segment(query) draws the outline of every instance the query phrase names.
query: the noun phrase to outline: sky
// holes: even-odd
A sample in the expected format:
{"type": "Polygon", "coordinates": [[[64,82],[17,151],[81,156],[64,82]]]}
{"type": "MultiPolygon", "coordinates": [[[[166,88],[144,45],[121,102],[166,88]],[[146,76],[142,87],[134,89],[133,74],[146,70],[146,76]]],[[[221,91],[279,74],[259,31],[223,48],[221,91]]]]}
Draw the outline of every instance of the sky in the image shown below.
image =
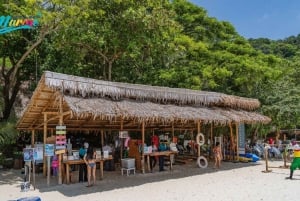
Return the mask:
{"type": "Polygon", "coordinates": [[[193,3],[207,10],[208,16],[217,18],[218,20],[230,22],[235,28],[238,33],[246,38],[267,38],[275,40],[284,39],[292,35],[297,36],[300,32],[300,0],[189,0],[193,3]]]}

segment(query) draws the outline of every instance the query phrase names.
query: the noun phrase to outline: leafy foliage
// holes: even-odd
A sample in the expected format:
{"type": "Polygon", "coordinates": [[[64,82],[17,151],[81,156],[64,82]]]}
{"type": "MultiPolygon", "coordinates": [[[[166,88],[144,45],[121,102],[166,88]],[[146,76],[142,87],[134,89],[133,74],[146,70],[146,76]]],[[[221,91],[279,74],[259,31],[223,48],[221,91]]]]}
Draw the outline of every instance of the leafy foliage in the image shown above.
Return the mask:
{"type": "MultiPolygon", "coordinates": [[[[4,36],[0,34],[0,55],[1,61],[0,92],[0,107],[3,112],[2,121],[7,121],[10,117],[22,83],[29,82],[32,87],[44,70],[48,70],[94,78],[127,82],[167,86],[220,92],[247,97],[258,98],[262,104],[261,111],[271,117],[274,121],[269,126],[279,128],[295,128],[299,123],[299,75],[299,59],[300,35],[287,38],[283,40],[273,41],[269,39],[253,39],[247,40],[239,35],[229,22],[220,21],[213,17],[209,17],[205,9],[192,4],[186,0],[148,0],[138,1],[126,0],[94,1],[88,0],[66,1],[61,0],[39,1],[28,0],[24,1],[6,1],[0,5],[0,11],[5,15],[39,16],[39,27],[34,30],[25,30],[11,33],[4,36]]],[[[0,130],[2,142],[10,131],[10,124],[6,124],[0,130]]]]}
{"type": "Polygon", "coordinates": [[[12,144],[16,142],[15,141],[18,135],[18,131],[15,128],[15,123],[13,122],[5,122],[0,124],[0,145],[12,144]]]}

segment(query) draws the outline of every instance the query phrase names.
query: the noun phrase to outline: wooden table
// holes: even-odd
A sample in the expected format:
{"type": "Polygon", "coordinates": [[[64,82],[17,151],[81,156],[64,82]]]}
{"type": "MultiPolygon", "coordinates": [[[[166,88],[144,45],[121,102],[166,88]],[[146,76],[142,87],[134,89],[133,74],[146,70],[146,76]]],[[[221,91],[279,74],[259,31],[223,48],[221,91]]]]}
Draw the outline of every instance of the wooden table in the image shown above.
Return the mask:
{"type": "Polygon", "coordinates": [[[162,151],[160,152],[144,153],[144,156],[148,157],[147,158],[147,165],[148,171],[152,171],[150,169],[150,156],[169,156],[170,160],[170,170],[172,170],[172,155],[174,155],[178,153],[175,151],[162,151]]]}
{"type": "MultiPolygon", "coordinates": [[[[84,160],[82,159],[78,159],[76,160],[69,160],[63,161],[63,164],[65,164],[66,178],[66,183],[68,184],[70,183],[70,179],[69,175],[70,171],[70,165],[76,165],[85,164],[84,160]]],[[[99,158],[95,159],[95,162],[100,164],[100,178],[102,181],[103,177],[103,167],[104,161],[111,160],[113,160],[113,157],[111,155],[107,158],[99,158]]]]}

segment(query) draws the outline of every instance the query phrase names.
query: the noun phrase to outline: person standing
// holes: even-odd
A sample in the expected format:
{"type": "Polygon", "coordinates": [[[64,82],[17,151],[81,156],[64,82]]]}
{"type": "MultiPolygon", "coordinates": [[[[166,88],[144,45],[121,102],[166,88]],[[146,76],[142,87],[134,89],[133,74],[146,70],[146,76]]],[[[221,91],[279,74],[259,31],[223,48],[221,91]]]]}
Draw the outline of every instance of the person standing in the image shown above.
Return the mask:
{"type": "MultiPolygon", "coordinates": [[[[87,180],[87,168],[86,164],[80,164],[79,169],[79,182],[86,182],[87,180]]],[[[83,142],[79,151],[79,155],[80,159],[83,159],[87,151],[87,149],[89,145],[86,141],[84,144],[83,142]]]]}
{"type": "Polygon", "coordinates": [[[214,168],[220,168],[221,164],[222,157],[222,153],[221,149],[220,142],[216,142],[216,144],[214,148],[213,149],[214,156],[215,160],[215,163],[214,168]]]}
{"type": "Polygon", "coordinates": [[[96,181],[96,153],[93,147],[91,146],[89,146],[87,150],[87,152],[84,157],[84,160],[86,164],[87,168],[87,175],[88,183],[87,187],[89,187],[95,185],[96,181]],[[93,184],[91,181],[91,177],[93,177],[93,184]]]}
{"type": "Polygon", "coordinates": [[[297,145],[296,141],[292,141],[293,149],[293,153],[294,157],[292,163],[290,167],[290,176],[287,178],[292,180],[293,178],[293,173],[297,168],[300,169],[300,148],[298,144],[297,145]]]}
{"type": "MultiPolygon", "coordinates": [[[[159,158],[159,171],[165,171],[164,166],[164,161],[165,161],[164,157],[165,157],[164,155],[160,155],[159,158]]],[[[161,141],[159,146],[158,151],[162,152],[163,151],[167,151],[168,149],[168,148],[165,142],[161,141]]]]}
{"type": "Polygon", "coordinates": [[[59,164],[58,157],[55,155],[54,154],[51,165],[52,167],[53,176],[57,176],[58,174],[58,170],[59,164]]]}
{"type": "MultiPolygon", "coordinates": [[[[159,143],[159,137],[157,135],[153,135],[152,137],[151,135],[152,151],[152,152],[156,152],[158,151],[159,143]]],[[[158,160],[159,160],[158,156],[150,156],[150,171],[153,172],[153,168],[155,167],[158,160]]]]}
{"type": "MultiPolygon", "coordinates": [[[[108,160],[104,161],[104,170],[109,171],[113,171],[115,170],[114,161],[112,160],[108,160]]],[[[109,146],[106,142],[105,147],[104,145],[102,149],[104,154],[104,152],[107,152],[109,157],[109,155],[113,155],[113,149],[112,144],[109,144],[109,146]]]]}

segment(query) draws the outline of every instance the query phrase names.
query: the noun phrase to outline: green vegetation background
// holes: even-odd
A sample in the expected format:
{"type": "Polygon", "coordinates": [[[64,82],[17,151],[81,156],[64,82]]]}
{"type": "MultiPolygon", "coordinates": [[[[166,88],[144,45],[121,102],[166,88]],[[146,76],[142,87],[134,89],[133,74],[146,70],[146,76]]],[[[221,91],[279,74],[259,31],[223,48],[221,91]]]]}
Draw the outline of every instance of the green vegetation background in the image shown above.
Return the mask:
{"type": "Polygon", "coordinates": [[[58,72],[99,79],[135,83],[221,92],[241,96],[260,99],[262,106],[259,112],[272,118],[272,123],[268,125],[251,125],[247,131],[248,136],[257,133],[262,136],[269,132],[283,128],[287,129],[298,128],[300,113],[299,81],[300,35],[276,41],[264,38],[254,39],[247,39],[240,36],[230,22],[220,21],[213,17],[208,16],[205,9],[192,4],[185,0],[141,0],[137,1],[129,0],[78,0],[74,1],[54,0],[47,1],[29,0],[14,0],[10,1],[0,0],[0,15],[21,16],[33,16],[39,20],[39,26],[31,30],[22,30],[0,35],[0,116],[1,120],[0,135],[0,144],[12,144],[19,135],[13,127],[17,119],[15,112],[15,108],[20,102],[19,94],[30,96],[44,70],[48,70],[58,72]]]}

